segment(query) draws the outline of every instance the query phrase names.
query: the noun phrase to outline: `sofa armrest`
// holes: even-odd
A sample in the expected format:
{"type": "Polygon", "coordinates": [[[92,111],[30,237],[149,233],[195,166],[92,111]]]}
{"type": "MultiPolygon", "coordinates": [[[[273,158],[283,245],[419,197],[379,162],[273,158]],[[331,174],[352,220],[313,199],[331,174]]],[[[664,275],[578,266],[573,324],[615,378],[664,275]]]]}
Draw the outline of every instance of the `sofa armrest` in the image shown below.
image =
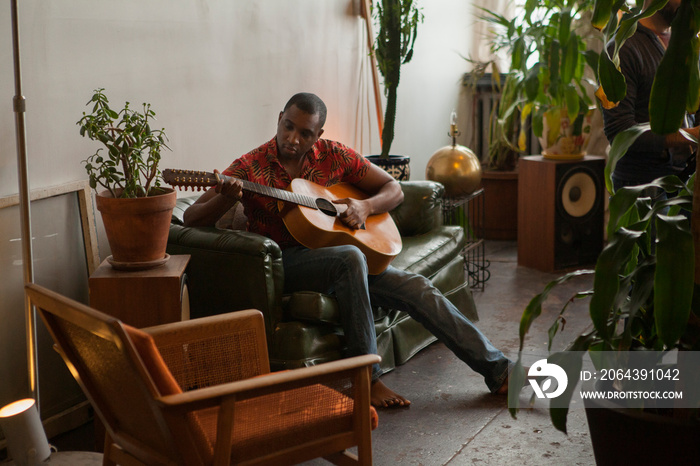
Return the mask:
{"type": "Polygon", "coordinates": [[[403,203],[390,212],[402,236],[414,236],[427,233],[437,227],[441,226],[443,221],[442,200],[444,193],[444,186],[438,182],[428,181],[405,181],[400,182],[404,195],[403,203]]]}
{"type": "Polygon", "coordinates": [[[167,249],[168,254],[189,254],[191,258],[187,270],[189,284],[191,317],[195,318],[251,308],[262,311],[265,318],[266,330],[271,331],[282,318],[281,302],[284,276],[281,250],[275,242],[263,236],[243,231],[218,229],[211,227],[185,227],[171,223],[167,249]]]}

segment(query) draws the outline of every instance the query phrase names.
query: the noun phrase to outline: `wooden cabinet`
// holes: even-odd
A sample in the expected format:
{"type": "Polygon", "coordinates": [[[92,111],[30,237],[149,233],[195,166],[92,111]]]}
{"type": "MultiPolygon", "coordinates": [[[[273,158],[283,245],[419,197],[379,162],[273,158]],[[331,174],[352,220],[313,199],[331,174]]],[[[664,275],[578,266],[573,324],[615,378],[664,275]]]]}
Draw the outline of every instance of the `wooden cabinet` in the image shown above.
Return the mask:
{"type": "Polygon", "coordinates": [[[190,255],[172,255],[164,265],[144,271],[119,271],[112,268],[107,261],[103,262],[89,278],[90,306],[118,318],[127,324],[139,328],[189,319],[189,297],[185,270],[190,259],[190,255]]]}

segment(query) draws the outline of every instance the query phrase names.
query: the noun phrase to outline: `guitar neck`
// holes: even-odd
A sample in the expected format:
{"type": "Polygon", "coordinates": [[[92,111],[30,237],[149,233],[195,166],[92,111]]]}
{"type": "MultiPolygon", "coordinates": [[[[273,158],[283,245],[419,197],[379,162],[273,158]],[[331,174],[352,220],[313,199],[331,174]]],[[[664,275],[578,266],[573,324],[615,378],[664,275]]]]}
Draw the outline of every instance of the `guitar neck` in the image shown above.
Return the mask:
{"type": "Polygon", "coordinates": [[[225,181],[230,179],[242,181],[243,189],[246,191],[302,206],[317,209],[316,200],[308,196],[299,194],[293,192],[227,176],[222,174],[217,174],[203,171],[185,170],[166,169],[162,171],[164,182],[178,187],[193,188],[200,189],[204,187],[209,187],[216,186],[220,177],[225,181]]]}

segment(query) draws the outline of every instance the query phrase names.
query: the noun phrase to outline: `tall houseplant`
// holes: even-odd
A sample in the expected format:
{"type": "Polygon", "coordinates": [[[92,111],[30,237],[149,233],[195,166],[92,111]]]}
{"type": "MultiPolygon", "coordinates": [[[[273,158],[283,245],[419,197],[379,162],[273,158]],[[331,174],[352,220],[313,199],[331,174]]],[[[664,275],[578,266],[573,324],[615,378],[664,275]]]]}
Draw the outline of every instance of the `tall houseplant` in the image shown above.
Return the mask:
{"type": "MultiPolygon", "coordinates": [[[[507,131],[515,113],[524,121],[531,116],[533,132],[540,139],[544,154],[556,158],[566,158],[579,155],[585,148],[590,131],[592,94],[595,89],[592,70],[597,69],[598,54],[586,44],[596,35],[584,19],[590,16],[593,6],[593,0],[530,0],[525,3],[523,11],[509,19],[494,11],[483,9],[482,19],[490,23],[492,27],[492,52],[507,51],[511,59],[508,75],[508,91],[514,94],[499,112],[499,124],[507,131]]],[[[525,151],[523,131],[519,143],[519,149],[525,151]]],[[[526,125],[521,125],[521,131],[526,130],[526,125]]]]}
{"type": "MultiPolygon", "coordinates": [[[[486,214],[483,238],[514,240],[518,238],[518,175],[517,166],[520,155],[530,155],[529,133],[538,138],[542,147],[553,153],[561,152],[557,146],[564,145],[569,153],[572,147],[583,147],[590,132],[588,111],[595,86],[589,84],[593,77],[591,66],[598,56],[585,45],[594,34],[583,19],[592,11],[593,0],[528,0],[522,10],[509,16],[487,8],[480,8],[479,19],[488,23],[490,46],[493,55],[502,54],[509,57],[509,67],[502,80],[493,80],[499,95],[498,103],[489,119],[488,138],[488,152],[482,177],[486,214]]],[[[500,74],[496,66],[493,76],[500,74]]]]}
{"type": "Polygon", "coordinates": [[[413,49],[417,36],[418,25],[422,22],[423,16],[417,5],[417,0],[379,0],[372,7],[372,15],[379,28],[374,44],[373,51],[380,73],[384,80],[384,90],[386,97],[386,107],[384,115],[384,124],[381,137],[382,150],[378,160],[374,156],[369,158],[374,162],[382,166],[388,163],[391,148],[395,135],[395,124],[397,109],[397,91],[400,79],[400,67],[410,61],[413,55],[413,49]]]}
{"type": "Polygon", "coordinates": [[[104,145],[92,155],[83,161],[93,189],[105,188],[96,193],[96,204],[101,213],[112,254],[108,259],[113,267],[123,269],[143,269],[163,264],[167,259],[165,252],[171,214],[175,204],[176,194],[173,189],[160,187],[160,173],[158,169],[162,150],[168,148],[166,144],[167,139],[164,129],[155,129],[151,127],[155,114],[150,105],[144,102],[141,111],[132,110],[128,101],[119,112],[112,109],[103,89],[96,89],[87,106],[93,106],[90,113],[84,112],[78,123],[81,135],[104,145]]]}
{"type": "MultiPolygon", "coordinates": [[[[641,352],[654,355],[677,350],[681,384],[697,385],[697,367],[682,367],[689,355],[700,350],[700,214],[700,194],[695,188],[695,174],[685,183],[675,176],[661,178],[649,184],[614,190],[610,178],[615,165],[638,136],[647,130],[666,135],[678,131],[685,111],[695,112],[700,102],[698,55],[700,48],[700,0],[683,0],[673,23],[670,42],[655,76],[650,103],[650,124],[640,124],[618,134],[612,144],[606,169],[606,184],[611,195],[607,245],[599,257],[594,271],[579,271],[568,274],[551,283],[529,303],[523,314],[520,330],[521,348],[532,322],[540,315],[542,304],[552,287],[577,275],[592,273],[594,278],[593,290],[578,293],[576,297],[590,296],[591,331],[576,338],[565,351],[549,356],[551,361],[569,361],[568,387],[557,404],[550,410],[553,426],[565,432],[569,404],[579,377],[583,354],[590,354],[594,363],[605,352],[620,360],[641,352]],[[674,197],[653,203],[641,192],[650,186],[662,189],[674,197]]],[[[689,453],[697,461],[700,432],[699,406],[697,398],[691,409],[671,410],[675,418],[669,421],[649,413],[630,409],[612,409],[613,416],[603,423],[615,445],[613,450],[603,450],[597,440],[607,435],[599,435],[591,413],[587,411],[597,461],[622,457],[626,461],[654,462],[650,455],[662,452],[664,462],[681,464],[669,458],[678,453],[684,461],[689,453]],[[651,436],[642,437],[642,421],[664,424],[668,427],[655,427],[651,436]],[[650,443],[661,439],[662,429],[676,429],[656,447],[650,443]],[[635,442],[629,450],[622,450],[622,440],[629,438],[635,442]]],[[[597,0],[592,22],[616,43],[612,53],[602,52],[598,69],[601,86],[598,93],[604,105],[614,105],[625,96],[625,80],[618,67],[618,52],[622,44],[633,34],[640,19],[651,16],[665,4],[666,0],[650,1],[645,9],[640,5],[619,16],[620,3],[609,0],[597,0]]],[[[524,373],[520,356],[513,376],[514,388],[523,386],[524,373]]],[[[564,308],[550,329],[550,340],[562,330],[564,308]]],[[[636,379],[625,377],[622,371],[615,388],[625,390],[636,379]]],[[[509,400],[512,415],[517,411],[517,390],[512,390],[509,400]]]]}

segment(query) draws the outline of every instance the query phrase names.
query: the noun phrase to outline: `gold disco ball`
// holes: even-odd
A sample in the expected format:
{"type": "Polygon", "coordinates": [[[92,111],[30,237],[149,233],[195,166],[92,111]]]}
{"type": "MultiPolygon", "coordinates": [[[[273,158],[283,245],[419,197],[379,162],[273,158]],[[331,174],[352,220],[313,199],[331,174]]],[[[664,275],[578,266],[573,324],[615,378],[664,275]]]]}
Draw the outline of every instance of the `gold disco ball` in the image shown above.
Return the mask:
{"type": "Polygon", "coordinates": [[[477,156],[469,149],[465,146],[454,144],[455,145],[446,146],[436,151],[431,157],[426,168],[426,178],[430,180],[442,183],[445,187],[446,195],[450,197],[457,197],[470,194],[478,188],[480,184],[482,175],[481,165],[477,156]]]}

